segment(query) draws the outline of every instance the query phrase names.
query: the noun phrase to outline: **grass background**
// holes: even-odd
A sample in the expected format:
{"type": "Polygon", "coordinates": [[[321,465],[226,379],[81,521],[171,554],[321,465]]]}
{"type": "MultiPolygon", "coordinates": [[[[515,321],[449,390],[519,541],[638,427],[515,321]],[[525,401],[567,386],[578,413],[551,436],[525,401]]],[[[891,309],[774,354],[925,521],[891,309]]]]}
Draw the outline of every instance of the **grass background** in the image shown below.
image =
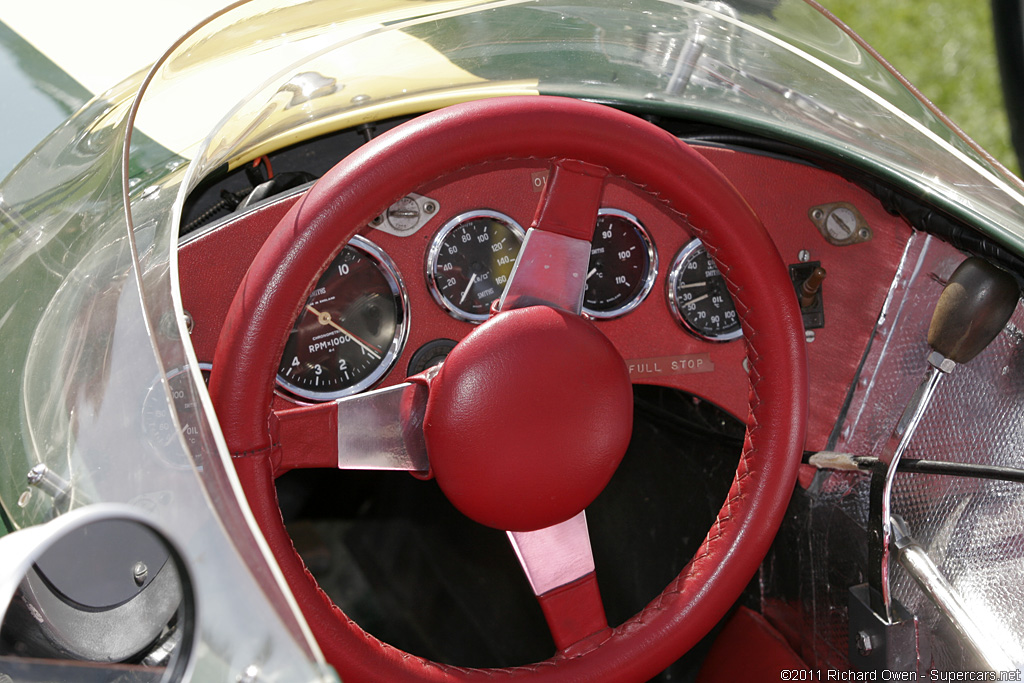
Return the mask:
{"type": "Polygon", "coordinates": [[[820,0],[823,5],[866,40],[929,99],[972,138],[1016,174],[1021,175],[1010,140],[1008,123],[1003,105],[991,23],[991,10],[988,0],[820,0]]]}

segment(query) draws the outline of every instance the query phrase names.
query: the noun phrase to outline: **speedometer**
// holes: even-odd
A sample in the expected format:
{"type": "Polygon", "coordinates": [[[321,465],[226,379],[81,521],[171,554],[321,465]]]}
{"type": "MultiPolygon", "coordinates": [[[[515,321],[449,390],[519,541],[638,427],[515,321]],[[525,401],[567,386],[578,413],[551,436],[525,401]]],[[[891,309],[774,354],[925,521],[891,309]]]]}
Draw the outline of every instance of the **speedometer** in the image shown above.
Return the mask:
{"type": "Polygon", "coordinates": [[[523,229],[509,216],[495,211],[479,210],[457,216],[442,227],[434,237],[429,248],[426,268],[428,286],[435,300],[454,317],[473,322],[483,322],[489,317],[491,304],[500,297],[509,278],[524,237],[523,229]]]}
{"type": "Polygon", "coordinates": [[[396,269],[384,252],[368,240],[356,235],[331,263],[310,294],[287,340],[277,377],[279,387],[300,398],[318,401],[332,400],[361,391],[374,385],[391,369],[400,354],[407,334],[408,310],[404,289],[396,269]]]}
{"type": "Polygon", "coordinates": [[[699,337],[711,341],[726,341],[740,337],[742,332],[738,316],[724,279],[713,261],[709,256],[700,240],[696,239],[686,245],[674,259],[668,277],[668,297],[671,311],[676,319],[687,329],[699,337]]]}

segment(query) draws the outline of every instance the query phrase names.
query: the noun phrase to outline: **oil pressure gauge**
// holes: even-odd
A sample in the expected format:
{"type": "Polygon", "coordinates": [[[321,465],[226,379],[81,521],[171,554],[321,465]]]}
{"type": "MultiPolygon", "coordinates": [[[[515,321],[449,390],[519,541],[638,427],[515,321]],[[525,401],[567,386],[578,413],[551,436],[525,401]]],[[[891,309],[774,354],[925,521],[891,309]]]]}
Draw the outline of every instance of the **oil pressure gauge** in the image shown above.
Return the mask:
{"type": "Polygon", "coordinates": [[[707,253],[700,240],[696,239],[686,245],[674,258],[668,278],[668,299],[672,314],[687,330],[699,337],[711,341],[727,341],[742,336],[742,329],[732,300],[727,290],[725,281],[714,262],[707,253]]]}

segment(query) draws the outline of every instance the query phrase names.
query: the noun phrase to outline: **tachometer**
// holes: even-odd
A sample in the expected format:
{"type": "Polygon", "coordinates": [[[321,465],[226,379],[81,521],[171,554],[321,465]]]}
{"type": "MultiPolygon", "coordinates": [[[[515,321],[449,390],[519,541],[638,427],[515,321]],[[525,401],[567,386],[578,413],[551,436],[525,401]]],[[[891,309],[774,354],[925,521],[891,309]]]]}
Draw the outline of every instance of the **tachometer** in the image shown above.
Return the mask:
{"type": "Polygon", "coordinates": [[[444,225],[433,238],[429,249],[426,267],[428,286],[436,301],[454,317],[479,323],[488,319],[492,302],[500,297],[509,278],[524,237],[523,229],[509,216],[495,211],[479,210],[459,215],[444,225]]]}
{"type": "Polygon", "coordinates": [[[700,240],[695,239],[686,245],[674,259],[668,278],[668,296],[670,308],[674,316],[685,328],[701,338],[712,341],[726,341],[740,337],[742,330],[732,299],[727,290],[725,281],[714,262],[708,255],[700,240]]]}
{"type": "Polygon", "coordinates": [[[624,211],[606,208],[600,209],[593,237],[583,305],[584,312],[595,318],[614,318],[631,311],[642,302],[653,286],[657,271],[656,251],[647,232],[636,217],[624,211]]]}
{"type": "Polygon", "coordinates": [[[278,386],[298,397],[315,401],[330,400],[356,393],[372,386],[384,376],[397,360],[407,335],[408,307],[403,285],[394,265],[382,250],[365,238],[356,235],[331,263],[307,300],[288,338],[277,376],[278,386]]]}

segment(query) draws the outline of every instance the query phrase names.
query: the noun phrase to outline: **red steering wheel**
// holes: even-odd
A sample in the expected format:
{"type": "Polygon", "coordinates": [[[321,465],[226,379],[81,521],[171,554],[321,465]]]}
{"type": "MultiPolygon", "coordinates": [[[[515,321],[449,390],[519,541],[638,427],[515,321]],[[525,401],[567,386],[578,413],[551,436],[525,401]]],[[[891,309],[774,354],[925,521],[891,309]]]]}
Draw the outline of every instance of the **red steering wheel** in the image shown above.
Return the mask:
{"type": "Polygon", "coordinates": [[[291,588],[327,658],[345,681],[434,681],[492,680],[496,676],[543,681],[645,681],[686,652],[726,613],[758,567],[780,524],[793,487],[804,441],[808,389],[802,323],[786,270],[763,226],[733,186],[698,153],[668,133],[636,117],[596,104],[552,97],[514,97],[471,102],[424,115],[373,140],[332,169],[289,211],[260,251],[237,292],[217,346],[210,392],[248,500],[291,588]],[[478,521],[511,531],[559,649],[548,661],[502,670],[457,668],[413,656],[377,640],[345,616],[319,588],[294,549],[282,522],[273,483],[282,451],[271,407],[275,374],[290,328],[319,276],[355,232],[402,195],[428,181],[474,164],[510,158],[549,159],[553,171],[502,304],[502,310],[458,345],[429,386],[425,432],[429,458],[442,489],[457,507],[478,521]],[[623,454],[631,425],[631,393],[622,358],[596,328],[577,316],[592,231],[605,176],[625,177],[688,220],[724,274],[741,320],[747,344],[750,408],[743,451],[728,498],[697,554],[657,598],[627,622],[608,627],[594,577],[582,511],[607,482],[623,454]],[[487,415],[525,414],[518,422],[496,424],[487,415]],[[517,410],[488,412],[511,395],[517,410]],[[507,453],[494,454],[495,441],[510,442],[507,453]],[[551,348],[572,349],[563,357],[549,358],[551,348]],[[546,363],[537,373],[522,370],[546,363]],[[485,433],[497,429],[502,440],[485,433]]]}

